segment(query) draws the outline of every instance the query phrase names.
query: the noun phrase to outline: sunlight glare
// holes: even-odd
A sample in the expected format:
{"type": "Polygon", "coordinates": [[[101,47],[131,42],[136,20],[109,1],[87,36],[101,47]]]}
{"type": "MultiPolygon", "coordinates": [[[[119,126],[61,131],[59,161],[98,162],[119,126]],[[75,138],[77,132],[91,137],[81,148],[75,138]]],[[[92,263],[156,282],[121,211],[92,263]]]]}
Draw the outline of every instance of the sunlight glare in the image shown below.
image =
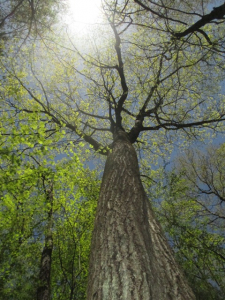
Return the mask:
{"type": "Polygon", "coordinates": [[[100,11],[101,4],[101,0],[69,0],[69,12],[68,16],[69,24],[70,29],[79,33],[83,34],[89,30],[91,25],[95,24],[100,22],[101,16],[101,9],[100,11]]]}

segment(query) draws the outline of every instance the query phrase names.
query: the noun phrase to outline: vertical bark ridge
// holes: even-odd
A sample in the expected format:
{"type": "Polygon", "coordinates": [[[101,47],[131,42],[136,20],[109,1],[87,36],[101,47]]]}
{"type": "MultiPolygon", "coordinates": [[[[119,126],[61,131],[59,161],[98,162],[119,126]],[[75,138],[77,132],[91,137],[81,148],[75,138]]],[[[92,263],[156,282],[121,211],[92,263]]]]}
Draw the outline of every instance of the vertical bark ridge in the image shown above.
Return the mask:
{"type": "Polygon", "coordinates": [[[136,153],[125,132],[120,131],[116,137],[113,148],[107,159],[101,189],[92,241],[92,251],[90,259],[89,276],[87,295],[87,300],[137,300],[141,299],[146,300],[185,300],[196,299],[184,278],[173,257],[172,252],[163,234],[160,226],[156,220],[149,202],[144,191],[140,178],[138,163],[136,153]]]}

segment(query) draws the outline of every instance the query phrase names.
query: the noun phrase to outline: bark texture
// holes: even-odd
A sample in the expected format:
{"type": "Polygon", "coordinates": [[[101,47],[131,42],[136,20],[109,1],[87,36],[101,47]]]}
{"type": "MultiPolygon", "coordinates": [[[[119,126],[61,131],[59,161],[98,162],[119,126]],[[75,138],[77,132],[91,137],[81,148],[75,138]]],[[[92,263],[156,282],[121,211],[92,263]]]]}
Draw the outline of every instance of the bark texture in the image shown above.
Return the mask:
{"type": "Polygon", "coordinates": [[[137,158],[136,153],[125,132],[119,131],[115,139],[112,152],[108,156],[104,172],[92,241],[92,248],[90,260],[88,289],[87,294],[87,300],[116,300],[120,299],[125,300],[186,300],[195,299],[194,295],[189,287],[173,257],[173,254],[162,232],[160,225],[156,220],[151,207],[141,183],[137,158]]]}

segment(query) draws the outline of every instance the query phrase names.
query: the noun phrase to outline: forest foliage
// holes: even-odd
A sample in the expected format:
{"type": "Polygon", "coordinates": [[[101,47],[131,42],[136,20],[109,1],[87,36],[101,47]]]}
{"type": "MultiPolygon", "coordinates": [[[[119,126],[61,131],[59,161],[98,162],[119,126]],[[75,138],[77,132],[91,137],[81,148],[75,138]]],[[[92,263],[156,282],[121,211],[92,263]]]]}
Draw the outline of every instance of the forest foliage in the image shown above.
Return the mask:
{"type": "Polygon", "coordinates": [[[159,219],[178,260],[182,267],[198,299],[225,299],[225,254],[224,235],[225,201],[224,144],[203,151],[189,150],[194,139],[203,143],[224,132],[225,109],[224,82],[224,8],[221,1],[219,10],[211,8],[215,1],[202,1],[202,6],[196,1],[143,1],[103,1],[104,13],[104,25],[95,25],[92,33],[77,40],[57,20],[57,14],[65,8],[55,1],[20,1],[12,0],[9,6],[3,0],[0,18],[1,55],[0,60],[1,75],[0,96],[0,221],[0,299],[34,299],[38,288],[41,256],[50,224],[53,240],[51,275],[51,287],[52,299],[85,299],[91,236],[99,191],[104,157],[111,149],[113,125],[120,126],[130,135],[138,154],[142,178],[159,219]],[[169,162],[172,151],[184,153],[176,162],[173,170],[164,171],[163,164],[169,162]],[[47,195],[50,188],[53,192],[53,202],[49,204],[47,195]]]}
{"type": "Polygon", "coordinates": [[[44,240],[47,234],[49,219],[49,213],[52,209],[52,224],[50,230],[53,236],[53,244],[54,250],[52,254],[51,288],[53,299],[84,299],[89,255],[91,234],[93,226],[94,215],[99,187],[99,181],[95,172],[84,168],[77,155],[73,150],[74,146],[71,142],[66,148],[64,143],[60,148],[59,143],[63,138],[64,132],[59,130],[51,139],[51,130],[46,133],[41,121],[36,114],[24,119],[20,116],[19,120],[8,111],[0,118],[6,129],[1,136],[1,170],[0,174],[1,180],[1,207],[0,212],[1,258],[1,287],[0,294],[2,299],[35,299],[39,281],[40,263],[44,240]],[[48,202],[46,195],[51,186],[53,190],[53,203],[48,202]]]}

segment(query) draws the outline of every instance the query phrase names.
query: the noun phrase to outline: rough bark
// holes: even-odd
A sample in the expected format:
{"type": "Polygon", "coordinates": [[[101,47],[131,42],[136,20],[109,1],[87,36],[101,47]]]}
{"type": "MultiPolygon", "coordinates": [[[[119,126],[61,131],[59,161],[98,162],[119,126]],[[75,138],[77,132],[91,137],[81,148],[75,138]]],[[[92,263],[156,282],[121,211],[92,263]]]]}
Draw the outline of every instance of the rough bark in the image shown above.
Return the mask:
{"type": "Polygon", "coordinates": [[[138,163],[136,153],[125,132],[119,131],[114,141],[112,152],[108,156],[104,172],[94,229],[93,233],[89,272],[89,278],[87,294],[87,300],[116,300],[120,299],[127,300],[185,300],[196,299],[184,278],[182,273],[175,261],[171,250],[154,215],[148,199],[143,188],[140,178],[138,163]]]}
{"type": "Polygon", "coordinates": [[[50,208],[48,213],[47,228],[47,233],[45,239],[45,245],[43,249],[41,259],[41,263],[39,277],[39,286],[37,290],[37,300],[50,300],[50,283],[51,267],[51,263],[53,244],[52,228],[53,218],[53,213],[52,209],[53,201],[53,196],[52,185],[50,190],[46,191],[47,196],[46,194],[47,201],[50,205],[50,208]]]}

